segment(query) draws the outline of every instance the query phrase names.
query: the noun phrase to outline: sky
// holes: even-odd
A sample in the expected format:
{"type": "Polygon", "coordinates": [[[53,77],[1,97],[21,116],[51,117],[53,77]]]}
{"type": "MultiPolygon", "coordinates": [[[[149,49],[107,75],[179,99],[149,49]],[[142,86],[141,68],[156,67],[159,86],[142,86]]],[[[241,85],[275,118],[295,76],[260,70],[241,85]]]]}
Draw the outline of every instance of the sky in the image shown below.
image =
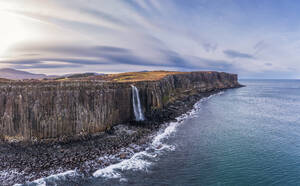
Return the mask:
{"type": "Polygon", "coordinates": [[[157,70],[194,71],[203,70],[224,71],[238,74],[242,78],[300,78],[300,1],[292,0],[71,0],[0,0],[0,68],[12,68],[37,73],[44,73],[49,75],[87,72],[110,73],[133,71],[157,70]]]}

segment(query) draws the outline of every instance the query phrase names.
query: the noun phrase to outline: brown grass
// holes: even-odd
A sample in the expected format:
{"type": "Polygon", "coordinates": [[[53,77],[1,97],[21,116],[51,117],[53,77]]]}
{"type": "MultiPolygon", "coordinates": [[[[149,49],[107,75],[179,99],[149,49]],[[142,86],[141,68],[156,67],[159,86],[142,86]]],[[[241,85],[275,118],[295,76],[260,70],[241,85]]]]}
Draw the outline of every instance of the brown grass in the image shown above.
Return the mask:
{"type": "MultiPolygon", "coordinates": [[[[149,81],[156,81],[161,79],[167,76],[167,75],[180,74],[184,74],[189,73],[191,72],[187,72],[167,71],[149,71],[145,72],[130,72],[115,74],[110,74],[93,76],[77,78],[71,78],[73,79],[67,78],[52,79],[46,80],[22,80],[22,82],[42,82],[61,81],[78,81],[95,80],[113,82],[128,82],[149,81]]],[[[0,78],[0,83],[3,82],[19,82],[17,81],[0,78]]],[[[206,71],[206,73],[210,73],[212,72],[206,71]]]]}
{"type": "Polygon", "coordinates": [[[0,78],[0,82],[8,82],[13,81],[15,80],[3,79],[5,78],[0,78]]]}
{"type": "Polygon", "coordinates": [[[187,73],[185,72],[166,71],[152,71],[148,72],[131,72],[115,74],[110,74],[101,76],[91,77],[86,78],[89,79],[94,79],[107,81],[118,82],[128,82],[147,81],[155,81],[163,78],[168,75],[174,74],[187,73]]]}

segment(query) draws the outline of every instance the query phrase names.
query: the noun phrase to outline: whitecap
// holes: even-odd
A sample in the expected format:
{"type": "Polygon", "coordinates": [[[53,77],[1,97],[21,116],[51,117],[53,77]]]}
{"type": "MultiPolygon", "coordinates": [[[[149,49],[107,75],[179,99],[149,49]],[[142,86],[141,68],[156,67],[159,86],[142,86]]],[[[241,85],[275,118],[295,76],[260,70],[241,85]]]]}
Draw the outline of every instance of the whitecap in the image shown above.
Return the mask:
{"type": "MultiPolygon", "coordinates": [[[[146,151],[142,151],[134,154],[131,158],[98,170],[92,174],[96,177],[115,178],[120,179],[120,182],[124,182],[129,181],[125,178],[122,178],[121,171],[126,170],[132,170],[134,171],[139,170],[143,170],[147,171],[147,169],[151,164],[151,162],[145,159],[151,159],[157,158],[158,154],[162,151],[166,150],[171,151],[175,150],[175,146],[169,144],[163,143],[163,140],[168,139],[172,134],[176,132],[177,128],[182,122],[188,118],[196,117],[197,111],[201,108],[201,104],[214,96],[221,95],[225,92],[221,92],[202,99],[195,104],[192,110],[176,118],[176,122],[172,122],[168,123],[166,128],[157,133],[157,134],[153,139],[150,147],[147,148],[146,151]]],[[[65,180],[67,177],[71,177],[76,176],[79,174],[74,170],[70,170],[72,171],[67,171],[59,174],[55,174],[44,178],[39,179],[29,183],[37,184],[38,186],[42,186],[47,184],[47,182],[52,182],[61,180],[65,180]]],[[[112,159],[117,157],[113,155],[109,156],[99,158],[101,159],[112,159]]],[[[135,149],[137,146],[133,144],[131,148],[135,149]]],[[[2,176],[8,174],[3,172],[2,176]]],[[[134,152],[128,148],[130,152],[134,152]]],[[[14,185],[17,186],[18,184],[14,185]]],[[[1,171],[0,174],[1,177],[1,171]]]]}
{"type": "Polygon", "coordinates": [[[97,171],[93,173],[93,176],[96,177],[116,178],[121,178],[121,173],[118,171],[123,170],[146,170],[148,166],[150,166],[151,163],[145,160],[143,160],[143,157],[153,157],[152,155],[147,153],[146,151],[142,151],[135,154],[129,159],[128,160],[124,160],[116,164],[113,164],[105,168],[97,170],[97,171]]]}
{"type": "MultiPolygon", "coordinates": [[[[28,182],[26,183],[30,185],[33,184],[37,186],[46,186],[47,184],[47,182],[52,182],[65,180],[69,177],[74,177],[78,175],[78,173],[74,170],[69,170],[71,171],[62,172],[64,173],[54,174],[47,177],[38,179],[31,182],[28,182]]],[[[20,186],[20,184],[16,184],[13,186],[20,186]]],[[[56,185],[55,182],[54,184],[56,185]]]]}
{"type": "Polygon", "coordinates": [[[96,177],[113,178],[123,180],[122,176],[121,171],[126,170],[134,170],[132,171],[141,170],[146,170],[151,164],[151,162],[146,160],[148,158],[153,159],[157,157],[159,153],[165,150],[170,151],[175,151],[175,145],[163,143],[164,140],[169,138],[173,133],[175,133],[179,125],[183,123],[183,121],[189,118],[195,117],[197,111],[201,108],[201,104],[214,96],[220,95],[225,92],[220,92],[218,93],[202,99],[195,104],[192,110],[176,118],[176,122],[171,122],[167,124],[167,127],[158,132],[154,137],[149,147],[144,151],[136,153],[128,160],[124,160],[116,164],[113,164],[107,167],[100,169],[93,173],[93,176],[96,177]]]}
{"type": "Polygon", "coordinates": [[[177,127],[179,124],[179,122],[171,122],[168,127],[165,128],[163,132],[159,133],[156,137],[155,136],[152,142],[152,144],[154,147],[158,147],[158,146],[162,145],[162,140],[168,138],[171,134],[175,132],[177,127]]]}

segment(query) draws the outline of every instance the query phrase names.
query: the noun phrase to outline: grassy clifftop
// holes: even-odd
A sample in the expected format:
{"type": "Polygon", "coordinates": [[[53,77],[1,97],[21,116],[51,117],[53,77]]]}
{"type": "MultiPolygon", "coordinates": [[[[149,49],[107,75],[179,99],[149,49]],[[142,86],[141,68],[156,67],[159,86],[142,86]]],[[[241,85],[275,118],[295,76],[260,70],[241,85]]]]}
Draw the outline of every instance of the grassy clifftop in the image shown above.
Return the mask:
{"type": "MultiPolygon", "coordinates": [[[[112,82],[121,83],[130,82],[151,81],[156,81],[162,79],[167,76],[169,75],[182,74],[188,74],[192,72],[165,71],[147,71],[145,72],[130,72],[114,74],[110,74],[96,75],[84,73],[85,74],[77,74],[73,76],[67,77],[63,77],[47,79],[40,79],[42,80],[35,79],[13,80],[11,80],[0,78],[0,83],[17,82],[31,83],[52,82],[60,82],[64,81],[68,82],[79,81],[95,81],[112,82]]],[[[207,72],[203,71],[200,73],[206,73],[208,74],[213,72],[205,71],[207,72]]]]}
{"type": "Polygon", "coordinates": [[[0,82],[5,82],[14,81],[12,80],[2,78],[0,78],[0,82]]]}
{"type": "Polygon", "coordinates": [[[115,82],[128,82],[147,81],[155,81],[163,78],[168,75],[177,74],[183,74],[188,72],[184,72],[166,71],[150,71],[148,72],[131,72],[115,74],[110,74],[98,76],[96,76],[85,78],[87,79],[91,79],[95,80],[95,79],[99,80],[115,82]]]}

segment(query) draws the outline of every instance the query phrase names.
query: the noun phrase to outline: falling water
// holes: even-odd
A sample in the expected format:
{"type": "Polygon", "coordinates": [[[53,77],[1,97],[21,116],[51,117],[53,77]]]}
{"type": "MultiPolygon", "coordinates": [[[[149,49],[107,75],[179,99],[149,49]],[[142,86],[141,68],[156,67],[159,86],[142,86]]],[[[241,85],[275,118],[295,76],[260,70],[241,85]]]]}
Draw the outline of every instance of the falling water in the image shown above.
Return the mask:
{"type": "Polygon", "coordinates": [[[132,89],[132,95],[133,105],[134,113],[136,121],[142,121],[144,120],[144,116],[142,112],[140,101],[139,95],[139,91],[138,90],[135,86],[131,85],[132,89]]]}

